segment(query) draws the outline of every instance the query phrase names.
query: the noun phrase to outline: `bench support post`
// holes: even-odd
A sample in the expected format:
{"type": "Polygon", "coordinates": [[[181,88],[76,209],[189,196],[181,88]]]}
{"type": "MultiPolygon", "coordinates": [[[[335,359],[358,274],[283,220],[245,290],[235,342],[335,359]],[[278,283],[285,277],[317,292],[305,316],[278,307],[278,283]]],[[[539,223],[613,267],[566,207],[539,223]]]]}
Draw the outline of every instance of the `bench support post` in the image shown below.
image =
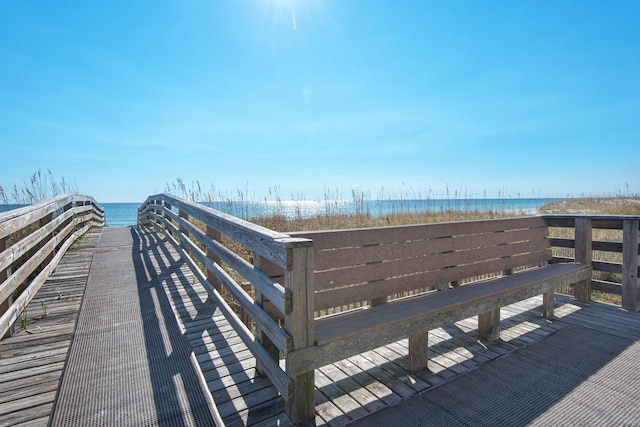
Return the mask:
{"type": "MultiPolygon", "coordinates": [[[[286,262],[287,266],[284,279],[284,287],[291,292],[292,304],[291,314],[285,314],[284,323],[284,329],[291,335],[293,343],[293,351],[313,346],[315,341],[314,334],[313,277],[313,250],[312,241],[305,239],[295,239],[287,243],[286,262]]],[[[292,395],[285,404],[285,411],[294,424],[298,424],[311,420],[315,417],[314,370],[297,376],[288,375],[293,379],[292,395]]],[[[288,354],[286,360],[286,372],[290,373],[290,362],[288,354]]]]}
{"type": "Polygon", "coordinates": [[[494,341],[500,338],[500,308],[497,308],[488,312],[480,314],[478,317],[478,334],[480,338],[490,341],[494,341]]]}
{"type": "Polygon", "coordinates": [[[640,288],[639,290],[640,281],[638,277],[638,263],[639,265],[638,242],[639,222],[636,220],[624,220],[623,225],[623,260],[622,295],[622,307],[627,310],[637,312],[640,308],[640,288]]]}
{"type": "MultiPolygon", "coordinates": [[[[580,263],[591,264],[592,260],[592,228],[591,219],[587,218],[576,218],[575,223],[575,261],[580,263]]],[[[591,279],[589,279],[576,284],[575,283],[574,290],[576,299],[581,302],[589,302],[591,299],[591,279]]]]}
{"type": "Polygon", "coordinates": [[[414,373],[427,369],[428,359],[428,332],[425,333],[409,337],[409,341],[408,345],[409,351],[409,370],[414,373]]]}
{"type": "Polygon", "coordinates": [[[550,291],[543,294],[542,316],[548,319],[554,317],[555,294],[555,290],[550,291]]]}

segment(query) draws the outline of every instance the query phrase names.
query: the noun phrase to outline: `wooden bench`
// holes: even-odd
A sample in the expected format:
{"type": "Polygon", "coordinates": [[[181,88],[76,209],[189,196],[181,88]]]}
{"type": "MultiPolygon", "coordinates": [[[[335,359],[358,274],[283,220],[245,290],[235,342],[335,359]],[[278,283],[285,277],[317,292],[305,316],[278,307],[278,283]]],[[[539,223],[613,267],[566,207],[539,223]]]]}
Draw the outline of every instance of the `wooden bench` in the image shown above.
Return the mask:
{"type": "Polygon", "coordinates": [[[319,316],[314,319],[314,345],[290,353],[287,357],[287,372],[292,378],[312,372],[317,368],[405,338],[409,338],[409,366],[412,371],[426,369],[428,357],[428,331],[478,314],[479,337],[492,341],[500,337],[500,308],[543,293],[542,313],[546,318],[553,315],[553,295],[557,288],[591,280],[591,265],[576,263],[553,263],[546,221],[540,217],[518,218],[363,229],[293,233],[292,236],[312,239],[314,247],[314,309],[319,316]]]}

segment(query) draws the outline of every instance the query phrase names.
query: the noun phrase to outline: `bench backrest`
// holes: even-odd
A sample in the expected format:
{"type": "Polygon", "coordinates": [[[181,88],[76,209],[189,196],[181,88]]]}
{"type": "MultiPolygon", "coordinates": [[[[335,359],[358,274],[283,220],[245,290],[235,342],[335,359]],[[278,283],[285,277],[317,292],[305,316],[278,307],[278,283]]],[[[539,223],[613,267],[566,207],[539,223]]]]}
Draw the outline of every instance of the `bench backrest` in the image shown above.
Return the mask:
{"type": "Polygon", "coordinates": [[[291,233],[296,236],[312,239],[314,243],[314,310],[318,311],[345,306],[366,304],[372,301],[436,289],[446,289],[451,284],[457,285],[464,281],[485,277],[520,268],[541,265],[549,261],[552,257],[545,219],[538,217],[517,218],[428,224],[375,228],[291,233]]]}

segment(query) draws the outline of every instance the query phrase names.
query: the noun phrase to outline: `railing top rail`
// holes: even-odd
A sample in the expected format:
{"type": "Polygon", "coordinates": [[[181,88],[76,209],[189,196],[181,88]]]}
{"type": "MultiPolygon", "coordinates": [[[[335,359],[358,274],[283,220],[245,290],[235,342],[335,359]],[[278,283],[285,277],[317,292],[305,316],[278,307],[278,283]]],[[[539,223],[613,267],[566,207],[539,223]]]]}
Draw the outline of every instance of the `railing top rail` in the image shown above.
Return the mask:
{"type": "Polygon", "coordinates": [[[224,223],[227,227],[223,228],[233,228],[259,234],[266,238],[274,240],[288,238],[287,234],[281,233],[252,223],[209,207],[166,193],[154,195],[148,197],[144,204],[147,205],[150,201],[161,200],[185,212],[190,216],[199,220],[208,225],[213,225],[208,223],[212,220],[224,223]]]}
{"type": "Polygon", "coordinates": [[[3,238],[13,233],[22,227],[71,203],[76,202],[90,202],[102,211],[102,209],[92,196],[76,194],[63,194],[23,207],[11,210],[0,214],[0,238],[3,238]]]}
{"type": "Polygon", "coordinates": [[[597,220],[640,220],[640,215],[622,215],[600,214],[542,214],[541,217],[547,219],[572,219],[579,218],[597,220]]]}
{"type": "Polygon", "coordinates": [[[260,226],[206,206],[166,193],[162,193],[148,197],[143,206],[155,201],[162,201],[182,211],[194,219],[221,232],[231,238],[282,266],[288,266],[289,262],[285,253],[287,248],[292,248],[297,246],[311,244],[310,239],[294,237],[260,226]],[[276,248],[275,253],[271,250],[276,248]]]}

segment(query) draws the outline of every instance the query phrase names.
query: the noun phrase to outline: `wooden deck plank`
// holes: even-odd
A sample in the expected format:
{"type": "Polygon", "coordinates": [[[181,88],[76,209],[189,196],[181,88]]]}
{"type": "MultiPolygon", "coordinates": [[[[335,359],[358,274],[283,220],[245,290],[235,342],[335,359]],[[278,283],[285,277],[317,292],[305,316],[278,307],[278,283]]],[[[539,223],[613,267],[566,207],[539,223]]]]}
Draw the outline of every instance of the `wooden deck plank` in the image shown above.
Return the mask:
{"type": "Polygon", "coordinates": [[[18,323],[13,337],[3,340],[0,344],[0,383],[2,387],[0,393],[0,425],[47,426],[49,418],[84,291],[94,250],[100,234],[100,229],[94,229],[89,231],[69,249],[55,270],[35,296],[26,310],[29,321],[25,331],[18,323]]]}

